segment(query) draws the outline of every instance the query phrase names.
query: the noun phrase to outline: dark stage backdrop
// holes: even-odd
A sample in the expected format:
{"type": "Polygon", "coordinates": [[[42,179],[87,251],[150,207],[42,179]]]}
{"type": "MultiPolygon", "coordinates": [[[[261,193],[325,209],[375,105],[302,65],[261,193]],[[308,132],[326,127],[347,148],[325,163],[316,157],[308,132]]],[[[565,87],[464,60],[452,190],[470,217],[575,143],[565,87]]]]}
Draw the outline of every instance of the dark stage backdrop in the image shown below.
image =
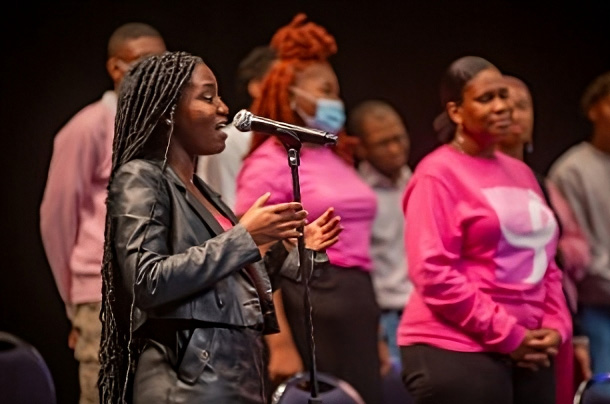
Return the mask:
{"type": "Polygon", "coordinates": [[[595,76],[610,69],[608,13],[599,2],[573,1],[544,5],[531,1],[382,1],[232,1],[176,0],[172,1],[54,1],[39,5],[31,1],[12,4],[16,11],[2,13],[1,125],[2,129],[2,202],[0,304],[0,330],[11,332],[32,343],[42,354],[52,370],[60,403],[77,403],[78,388],[76,364],[66,344],[69,326],[41,245],[38,227],[38,213],[55,134],[68,119],[83,106],[98,99],[112,84],[105,71],[105,50],[108,37],[117,26],[128,21],[144,21],[159,29],[171,50],[185,50],[202,56],[216,73],[222,96],[235,113],[239,108],[232,88],[236,65],[252,47],[268,43],[274,31],[302,10],[336,36],[339,52],[333,59],[347,107],[367,98],[384,98],[396,105],[405,118],[412,137],[411,166],[437,145],[430,124],[440,109],[437,87],[441,74],[452,60],[467,54],[485,56],[505,72],[523,78],[532,88],[536,111],[535,150],[529,161],[536,170],[545,172],[555,158],[569,146],[586,138],[589,128],[577,109],[582,90],[595,76]]]}

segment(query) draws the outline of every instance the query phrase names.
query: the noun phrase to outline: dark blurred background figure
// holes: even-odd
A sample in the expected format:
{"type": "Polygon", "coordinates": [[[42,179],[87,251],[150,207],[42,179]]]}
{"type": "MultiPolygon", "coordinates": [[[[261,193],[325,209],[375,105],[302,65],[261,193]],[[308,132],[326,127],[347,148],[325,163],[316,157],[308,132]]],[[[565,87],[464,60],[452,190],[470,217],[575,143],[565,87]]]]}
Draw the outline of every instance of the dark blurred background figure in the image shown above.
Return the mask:
{"type": "MultiPolygon", "coordinates": [[[[573,337],[562,342],[556,359],[555,368],[557,380],[557,404],[571,404],[576,390],[575,381],[588,380],[591,376],[590,358],[588,346],[588,339],[582,332],[577,315],[577,283],[582,279],[591,260],[588,242],[577,221],[569,204],[555,185],[542,174],[535,172],[535,174],[547,203],[553,210],[559,225],[560,232],[557,249],[556,261],[563,274],[562,282],[573,322],[573,337]]],[[[505,76],[513,109],[512,114],[512,123],[508,135],[503,137],[498,144],[499,150],[522,161],[527,161],[526,154],[531,154],[533,148],[534,116],[533,99],[528,87],[521,79],[511,76],[505,76]]]]}
{"type": "Polygon", "coordinates": [[[368,100],[358,104],[349,112],[348,128],[350,134],[358,137],[360,141],[356,150],[358,161],[358,170],[362,178],[374,191],[377,197],[377,207],[372,232],[371,252],[374,268],[371,273],[377,301],[381,309],[381,337],[387,341],[392,364],[400,368],[400,354],[396,340],[396,332],[403,309],[412,290],[412,286],[409,280],[406,259],[404,251],[404,223],[401,205],[402,196],[412,172],[407,164],[410,148],[410,140],[404,121],[394,107],[387,102],[379,100],[368,100]]]}
{"type": "Polygon", "coordinates": [[[373,267],[371,274],[377,302],[381,309],[380,326],[380,358],[382,365],[383,403],[407,403],[413,401],[400,379],[401,367],[400,353],[396,338],[398,325],[405,305],[412,291],[413,286],[408,278],[408,269],[404,245],[404,217],[402,211],[402,197],[412,173],[407,164],[410,150],[410,139],[404,121],[394,106],[386,101],[371,98],[356,105],[348,114],[348,133],[358,137],[359,142],[356,148],[357,165],[360,176],[371,188],[377,196],[377,207],[372,229],[371,252],[373,267]]]}
{"type": "Polygon", "coordinates": [[[100,100],[87,106],[77,113],[56,135],[44,194],[40,210],[40,228],[46,255],[72,326],[68,339],[68,343],[79,363],[79,376],[81,393],[80,404],[99,402],[97,384],[99,365],[98,357],[101,327],[99,319],[102,281],[101,272],[106,208],[105,204],[112,157],[112,147],[117,100],[117,92],[124,76],[132,64],[141,58],[153,54],[160,54],[166,50],[163,39],[157,30],[148,24],[134,22],[120,26],[113,33],[108,42],[106,68],[114,84],[114,90],[106,91],[100,100]]]}
{"type": "Polygon", "coordinates": [[[582,111],[592,125],[590,139],[573,146],[564,152],[552,166],[550,172],[550,178],[558,187],[569,203],[590,244],[591,261],[587,267],[585,276],[578,284],[578,318],[584,334],[589,338],[593,373],[610,372],[610,210],[607,205],[610,200],[610,71],[597,77],[586,87],[581,100],[582,111]]]}

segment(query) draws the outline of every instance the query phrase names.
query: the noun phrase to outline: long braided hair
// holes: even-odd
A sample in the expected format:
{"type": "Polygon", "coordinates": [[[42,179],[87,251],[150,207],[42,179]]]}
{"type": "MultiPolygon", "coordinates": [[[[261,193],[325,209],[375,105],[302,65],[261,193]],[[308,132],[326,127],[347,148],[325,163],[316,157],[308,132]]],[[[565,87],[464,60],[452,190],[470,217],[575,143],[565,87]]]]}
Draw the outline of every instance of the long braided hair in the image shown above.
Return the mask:
{"type": "MultiPolygon", "coordinates": [[[[116,119],[110,184],[120,166],[131,160],[152,154],[163,158],[163,170],[167,163],[167,152],[173,128],[173,113],[183,89],[188,83],[195,66],[203,62],[201,58],[182,52],[167,52],[161,55],[151,56],[141,61],[128,72],[121,85],[116,119]],[[167,125],[158,123],[169,118],[169,131],[167,125]]],[[[132,338],[132,321],[134,306],[133,291],[126,291],[121,280],[120,270],[113,253],[113,240],[116,232],[109,214],[107,214],[102,272],[102,306],[100,317],[102,324],[102,333],[100,351],[100,359],[101,367],[99,377],[100,399],[102,403],[125,403],[131,400],[131,377],[135,371],[135,363],[141,347],[137,339],[132,338]]],[[[155,205],[152,206],[151,217],[154,213],[155,205]]],[[[106,201],[109,209],[111,201],[106,201]]]]}
{"type": "MultiPolygon", "coordinates": [[[[307,16],[302,13],[298,13],[289,24],[279,29],[272,38],[270,46],[276,51],[277,59],[268,72],[261,86],[261,95],[253,104],[251,109],[253,114],[279,121],[295,124],[299,123],[297,117],[291,106],[290,99],[290,88],[294,83],[296,75],[312,64],[324,62],[331,56],[337,52],[337,46],[334,37],[323,27],[307,20],[307,16]]],[[[339,143],[333,150],[348,162],[352,163],[353,149],[356,138],[348,137],[343,131],[339,136],[339,143]]],[[[250,152],[259,147],[269,136],[254,133],[252,138],[250,152]]]]}

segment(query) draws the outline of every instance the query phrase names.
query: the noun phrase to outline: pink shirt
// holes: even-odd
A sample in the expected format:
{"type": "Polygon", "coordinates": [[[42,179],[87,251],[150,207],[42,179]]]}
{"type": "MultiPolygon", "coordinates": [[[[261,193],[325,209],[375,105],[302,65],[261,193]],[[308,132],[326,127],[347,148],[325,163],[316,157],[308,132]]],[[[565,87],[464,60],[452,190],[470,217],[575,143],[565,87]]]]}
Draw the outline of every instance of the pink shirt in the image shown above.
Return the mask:
{"type": "MultiPolygon", "coordinates": [[[[355,169],[347,164],[328,147],[310,147],[304,146],[301,151],[301,164],[299,168],[299,174],[301,197],[304,208],[309,213],[308,219],[311,223],[330,207],[334,207],[336,215],[341,216],[341,224],[344,228],[337,243],[326,250],[332,265],[343,267],[358,267],[365,270],[371,270],[370,244],[372,225],[376,209],[376,198],[374,192],[361,179],[355,169]]],[[[271,195],[268,204],[293,201],[292,179],[286,150],[271,137],[246,158],[237,179],[236,214],[241,215],[253,204],[258,197],[269,191],[271,195]]]]}
{"type": "Polygon", "coordinates": [[[233,227],[233,225],[229,219],[224,216],[219,212],[213,214],[214,217],[218,222],[225,232],[233,227]]]}
{"type": "Polygon", "coordinates": [[[47,182],[40,210],[40,226],[43,245],[60,294],[64,302],[69,306],[74,304],[101,301],[101,266],[103,253],[107,188],[111,167],[112,145],[114,133],[114,120],[116,112],[116,94],[110,91],[105,93],[102,99],[82,109],[62,128],[55,138],[47,182]]]}
{"type": "Polygon", "coordinates": [[[398,343],[403,346],[422,343],[457,351],[492,351],[510,353],[521,343],[527,329],[549,328],[556,329],[565,341],[571,334],[571,322],[561,285],[561,273],[554,262],[558,232],[553,213],[546,204],[534,175],[524,163],[499,153],[492,158],[476,158],[461,153],[448,146],[442,146],[422,160],[415,171],[404,196],[405,228],[409,273],[416,289],[406,305],[398,332],[398,343]]]}
{"type": "Polygon", "coordinates": [[[567,200],[563,197],[556,185],[549,180],[545,182],[549,196],[550,202],[561,224],[562,233],[559,239],[558,246],[558,250],[561,251],[564,269],[563,285],[567,295],[569,304],[573,312],[577,312],[577,299],[578,295],[576,284],[585,277],[587,268],[591,263],[590,247],[587,239],[584,233],[581,229],[567,200]]]}

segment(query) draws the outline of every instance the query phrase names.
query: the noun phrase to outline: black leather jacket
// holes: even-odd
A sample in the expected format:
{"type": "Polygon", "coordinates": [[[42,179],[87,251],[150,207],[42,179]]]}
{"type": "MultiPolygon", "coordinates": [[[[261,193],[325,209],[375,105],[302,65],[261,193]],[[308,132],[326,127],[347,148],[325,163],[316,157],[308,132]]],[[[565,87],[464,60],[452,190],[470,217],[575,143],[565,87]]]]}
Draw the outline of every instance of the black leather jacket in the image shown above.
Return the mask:
{"type": "MultiPolygon", "coordinates": [[[[225,232],[207,209],[186,188],[169,166],[162,172],[160,161],[134,160],[122,166],[117,172],[109,188],[108,210],[115,229],[114,253],[126,290],[135,297],[135,309],[132,326],[135,333],[153,320],[192,320],[230,326],[264,327],[266,333],[278,331],[272,304],[272,287],[268,273],[277,274],[289,253],[278,242],[263,261],[256,245],[244,227],[238,224],[225,232]]],[[[235,215],[204,182],[196,178],[198,188],[206,195],[219,211],[236,223],[235,215]]],[[[295,265],[284,265],[284,271],[288,270],[295,265]]]]}

